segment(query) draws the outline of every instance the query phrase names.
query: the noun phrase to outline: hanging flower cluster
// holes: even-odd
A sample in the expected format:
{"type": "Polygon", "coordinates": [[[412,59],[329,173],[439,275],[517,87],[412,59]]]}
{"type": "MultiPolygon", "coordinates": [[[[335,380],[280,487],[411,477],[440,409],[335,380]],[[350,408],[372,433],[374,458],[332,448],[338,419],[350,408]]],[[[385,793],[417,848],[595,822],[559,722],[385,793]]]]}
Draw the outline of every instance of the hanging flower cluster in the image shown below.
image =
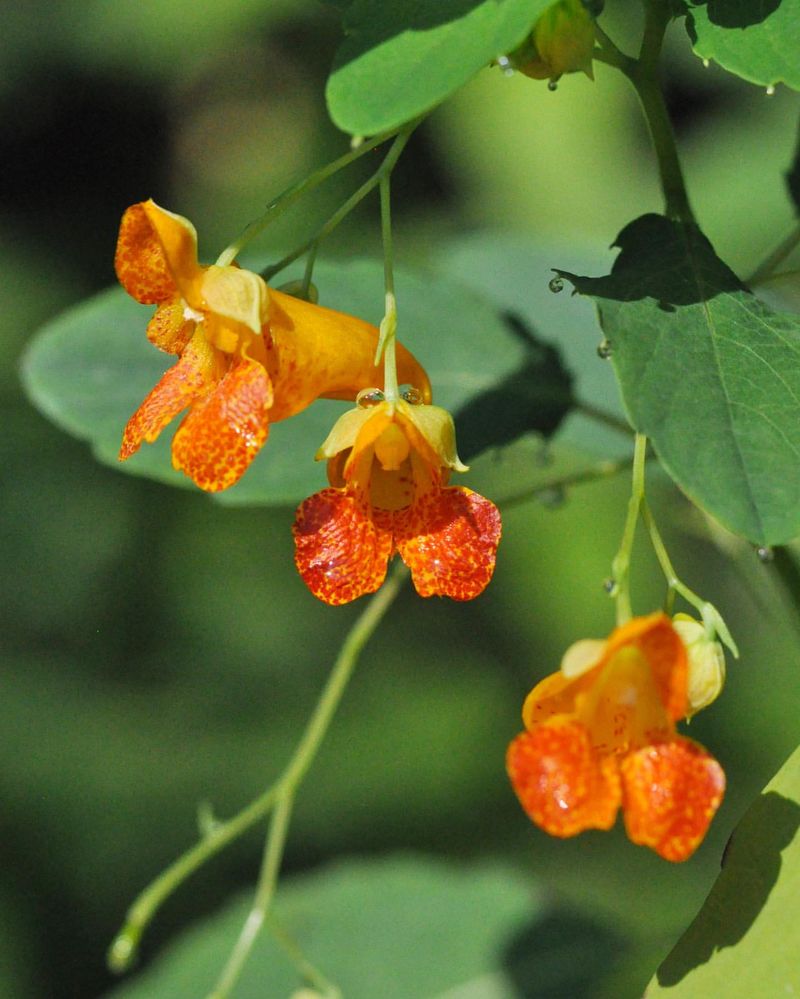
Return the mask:
{"type": "MultiPolygon", "coordinates": [[[[189,221],[148,201],[131,206],[123,216],[116,251],[115,268],[123,288],[139,302],[158,306],[147,328],[148,338],[160,349],[179,356],[127,422],[119,455],[125,461],[146,441],[151,443],[176,416],[188,409],[172,440],[172,462],[206,492],[227,489],[239,480],[267,439],[270,424],[295,415],[320,398],[352,400],[383,377],[375,362],[379,330],[362,320],[270,289],[259,275],[233,265],[199,265],[196,231],[189,221]]],[[[407,349],[396,344],[397,381],[414,386],[414,406],[401,399],[344,414],[319,452],[329,460],[331,487],[303,502],[294,528],[298,569],[314,595],[331,604],[342,604],[380,587],[391,555],[397,550],[410,567],[417,591],[424,596],[436,594],[467,601],[482,592],[493,574],[501,522],[495,505],[470,490],[445,486],[450,469],[465,471],[457,457],[452,419],[444,410],[429,405],[432,390],[426,372],[407,349]]]]}
{"type": "Polygon", "coordinates": [[[707,704],[709,691],[719,692],[720,647],[691,630],[695,646],[687,645],[669,618],[661,612],[633,619],[615,630],[606,641],[584,640],[573,645],[564,656],[560,671],[545,678],[529,693],[522,710],[526,731],[513,740],[507,752],[507,768],[515,792],[531,820],[551,835],[567,838],[588,829],[610,829],[622,807],[627,833],[633,842],[647,846],[669,861],[685,861],[701,842],[722,799],[726,783],[721,766],[701,745],[676,733],[675,722],[707,704]]]}

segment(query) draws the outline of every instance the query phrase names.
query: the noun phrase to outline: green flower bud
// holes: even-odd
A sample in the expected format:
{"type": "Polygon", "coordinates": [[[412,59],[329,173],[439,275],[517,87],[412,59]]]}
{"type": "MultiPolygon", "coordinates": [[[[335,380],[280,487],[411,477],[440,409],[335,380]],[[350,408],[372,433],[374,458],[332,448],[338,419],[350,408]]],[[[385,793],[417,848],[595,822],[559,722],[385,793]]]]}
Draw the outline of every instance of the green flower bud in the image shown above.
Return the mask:
{"type": "Polygon", "coordinates": [[[686,647],[688,660],[688,682],[687,686],[688,718],[714,701],[720,693],[724,685],[726,670],[724,654],[721,643],[706,636],[704,625],[685,614],[676,614],[673,620],[673,626],[686,647]]]}
{"type": "Polygon", "coordinates": [[[593,80],[592,57],[595,41],[594,21],[581,0],[559,0],[544,12],[536,23],[530,36],[509,58],[511,64],[522,73],[535,79],[549,79],[554,82],[564,73],[583,71],[593,80]]]}

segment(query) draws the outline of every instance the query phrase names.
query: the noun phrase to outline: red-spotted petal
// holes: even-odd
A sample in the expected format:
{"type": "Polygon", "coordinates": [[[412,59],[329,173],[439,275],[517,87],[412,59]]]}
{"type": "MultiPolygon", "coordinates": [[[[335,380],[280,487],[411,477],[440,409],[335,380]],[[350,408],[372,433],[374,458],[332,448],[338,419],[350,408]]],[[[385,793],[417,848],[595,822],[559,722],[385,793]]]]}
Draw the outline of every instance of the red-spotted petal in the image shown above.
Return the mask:
{"type": "Polygon", "coordinates": [[[213,373],[213,355],[202,334],[198,334],[186,348],[175,365],[167,370],[130,419],[124,431],[119,460],[125,460],[137,451],[143,441],[153,442],[172,419],[207,391],[212,381],[213,373]]]}
{"type": "Polygon", "coordinates": [[[471,490],[460,486],[425,491],[410,508],[395,514],[395,542],[400,555],[411,571],[414,585],[420,596],[441,595],[457,600],[468,600],[480,595],[492,577],[501,530],[500,513],[492,502],[471,490]]]}
{"type": "Polygon", "coordinates": [[[144,203],[138,203],[128,208],[122,217],[115,255],[115,268],[119,281],[131,297],[144,304],[153,304],[165,302],[178,296],[179,292],[168,265],[162,244],[148,216],[144,203]]]}
{"type": "Polygon", "coordinates": [[[532,821],[550,834],[559,837],[571,837],[589,828],[609,829],[614,823],[621,799],[620,782],[615,760],[609,757],[601,759],[593,750],[589,734],[583,726],[574,720],[553,719],[539,726],[533,731],[520,734],[509,746],[506,759],[507,769],[512,785],[523,808],[532,821]]]}
{"type": "Polygon", "coordinates": [[[146,332],[149,340],[162,351],[179,355],[184,349],[191,338],[196,327],[195,322],[184,319],[184,307],[182,301],[178,300],[160,305],[148,324],[146,332]]]}
{"type": "Polygon", "coordinates": [[[268,411],[272,401],[271,383],[263,366],[246,358],[236,358],[215,388],[195,403],[178,429],[172,443],[173,467],[185,472],[200,488],[212,492],[220,491],[234,485],[243,474],[266,440],[268,433],[268,411]]]}
{"type": "Polygon", "coordinates": [[[678,862],[688,859],[701,842],[724,795],[725,777],[721,766],[703,747],[688,739],[677,737],[672,741],[645,747],[626,756],[620,764],[624,796],[623,808],[628,835],[633,842],[650,847],[667,860],[678,862]]]}
{"type": "Polygon", "coordinates": [[[313,594],[330,605],[340,605],[377,590],[383,582],[393,548],[391,531],[375,523],[364,500],[360,500],[354,492],[344,489],[327,488],[306,499],[298,508],[293,528],[296,566],[302,578],[313,594]]]}

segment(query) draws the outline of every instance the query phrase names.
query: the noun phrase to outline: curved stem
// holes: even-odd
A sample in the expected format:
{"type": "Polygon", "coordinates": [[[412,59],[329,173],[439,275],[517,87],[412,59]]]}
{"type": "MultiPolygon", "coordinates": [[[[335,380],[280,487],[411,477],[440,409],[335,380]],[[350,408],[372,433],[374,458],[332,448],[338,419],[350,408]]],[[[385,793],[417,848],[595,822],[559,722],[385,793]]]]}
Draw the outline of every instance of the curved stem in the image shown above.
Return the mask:
{"type": "Polygon", "coordinates": [[[631,554],[640,509],[644,499],[645,477],[645,466],[647,446],[647,436],[637,433],[635,437],[635,445],[632,470],[632,488],[620,547],[612,563],[612,576],[614,584],[611,594],[616,599],[616,622],[619,627],[633,617],[630,596],[629,574],[631,554]]]}
{"type": "Polygon", "coordinates": [[[158,876],[138,897],[128,911],[124,926],[112,943],[108,955],[108,965],[113,972],[121,972],[127,969],[135,957],[143,932],[167,897],[208,860],[283,802],[294,794],[314,759],[364,646],[391,605],[409,572],[401,562],[381,588],[371,599],[354,623],[344,641],[323,691],[292,757],[280,777],[262,795],[231,819],[216,825],[211,833],[190,849],[158,876]]]}
{"type": "Polygon", "coordinates": [[[221,266],[231,264],[244,247],[264,230],[267,226],[281,215],[303,195],[317,187],[328,178],[397,134],[396,129],[366,141],[325,166],[319,168],[306,177],[287,188],[270,203],[260,217],[249,224],[237,239],[220,254],[216,263],[221,266]]]}
{"type": "Polygon", "coordinates": [[[301,256],[313,246],[326,238],[359,203],[376,187],[380,184],[382,178],[390,173],[394,167],[413,130],[419,123],[420,118],[403,128],[397,135],[389,151],[380,166],[330,217],[309,240],[274,264],[261,271],[261,276],[267,281],[301,256]]]}

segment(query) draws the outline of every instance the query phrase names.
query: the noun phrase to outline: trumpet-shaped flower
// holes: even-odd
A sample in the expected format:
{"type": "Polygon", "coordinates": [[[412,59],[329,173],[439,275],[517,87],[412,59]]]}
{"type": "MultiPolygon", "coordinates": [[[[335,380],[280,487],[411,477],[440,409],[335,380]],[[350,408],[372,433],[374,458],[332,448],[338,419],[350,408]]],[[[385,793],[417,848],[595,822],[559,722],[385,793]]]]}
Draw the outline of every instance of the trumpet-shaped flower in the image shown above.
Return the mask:
{"type": "MultiPolygon", "coordinates": [[[[189,408],[172,441],[173,464],[203,489],[215,492],[229,487],[239,479],[267,439],[269,424],[296,414],[318,398],[354,399],[360,387],[379,377],[373,362],[378,338],[377,328],[361,320],[269,289],[260,276],[235,266],[202,266],[198,263],[196,231],[189,221],[162,208],[151,200],[131,206],[123,215],[115,258],[116,272],[124,288],[137,301],[158,306],[147,328],[148,338],[160,349],[178,356],[126,425],[119,457],[123,461],[137,451],[143,441],[153,442],[176,415],[189,408]]],[[[407,350],[398,347],[399,377],[420,386],[429,399],[428,376],[407,350]]]]}
{"type": "Polygon", "coordinates": [[[492,502],[467,488],[446,486],[450,470],[466,471],[457,457],[452,417],[439,407],[403,400],[388,402],[374,389],[361,394],[359,407],[341,416],[316,456],[328,459],[329,487],[315,494],[299,505],[293,530],[298,571],[313,593],[328,604],[344,604],[379,588],[385,577],[389,560],[396,551],[411,570],[414,586],[421,596],[439,595],[467,601],[482,593],[492,576],[501,529],[500,514],[492,502]]]}
{"type": "Polygon", "coordinates": [[[595,28],[594,21],[581,0],[557,0],[541,14],[530,36],[510,57],[511,65],[530,78],[557,80],[565,73],[582,71],[592,80],[593,76],[592,60],[595,41],[595,28]]]}
{"type": "Polygon", "coordinates": [[[529,693],[522,711],[526,730],[510,743],[506,767],[516,794],[528,816],[551,836],[570,837],[590,828],[609,829],[621,806],[629,838],[672,861],[687,860],[702,840],[724,794],[725,780],[721,767],[702,746],[676,733],[675,722],[689,713],[687,648],[667,616],[658,613],[635,619],[616,629],[606,641],[582,640],[566,652],[560,671],[545,678],[529,693]]]}

